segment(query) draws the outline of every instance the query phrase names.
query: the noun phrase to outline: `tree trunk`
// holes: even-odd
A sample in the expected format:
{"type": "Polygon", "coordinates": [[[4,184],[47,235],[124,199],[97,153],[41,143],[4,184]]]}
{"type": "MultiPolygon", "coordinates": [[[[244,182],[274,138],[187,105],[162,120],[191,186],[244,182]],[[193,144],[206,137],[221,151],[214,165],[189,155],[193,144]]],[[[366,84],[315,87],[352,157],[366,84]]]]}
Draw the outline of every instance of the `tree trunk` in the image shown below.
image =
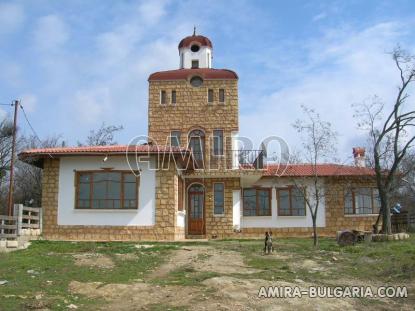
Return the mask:
{"type": "Polygon", "coordinates": [[[312,215],[313,227],[313,243],[314,247],[317,247],[318,245],[318,236],[317,232],[316,217],[318,215],[312,215]]]}
{"type": "Polygon", "coordinates": [[[382,216],[382,232],[385,234],[390,234],[392,233],[391,224],[391,217],[389,203],[389,199],[388,190],[384,191],[379,192],[381,204],[382,216]]]}

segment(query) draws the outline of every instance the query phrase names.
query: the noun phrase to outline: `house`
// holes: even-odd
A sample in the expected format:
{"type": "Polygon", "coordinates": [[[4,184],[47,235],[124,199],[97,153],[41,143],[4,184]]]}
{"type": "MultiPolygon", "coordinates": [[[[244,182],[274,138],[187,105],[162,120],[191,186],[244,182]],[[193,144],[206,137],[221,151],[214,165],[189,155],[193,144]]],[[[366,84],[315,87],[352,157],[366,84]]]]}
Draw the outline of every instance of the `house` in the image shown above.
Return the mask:
{"type": "Polygon", "coordinates": [[[238,150],[238,75],[232,70],[212,68],[213,45],[207,37],[194,34],[183,39],[179,44],[180,69],[157,72],[149,75],[148,143],[119,146],[70,147],[27,150],[18,156],[23,160],[43,168],[43,183],[42,206],[44,210],[43,231],[45,239],[64,240],[178,240],[194,237],[231,238],[262,237],[265,231],[271,230],[276,236],[311,236],[312,222],[304,200],[293,185],[296,180],[301,180],[308,191],[312,191],[314,186],[310,179],[316,172],[325,195],[317,215],[318,232],[322,235],[335,235],[336,231],[349,228],[370,230],[376,218],[379,206],[373,170],[364,167],[364,149],[354,148],[356,166],[328,164],[318,165],[314,173],[311,165],[279,165],[267,163],[264,150],[238,150]]]}

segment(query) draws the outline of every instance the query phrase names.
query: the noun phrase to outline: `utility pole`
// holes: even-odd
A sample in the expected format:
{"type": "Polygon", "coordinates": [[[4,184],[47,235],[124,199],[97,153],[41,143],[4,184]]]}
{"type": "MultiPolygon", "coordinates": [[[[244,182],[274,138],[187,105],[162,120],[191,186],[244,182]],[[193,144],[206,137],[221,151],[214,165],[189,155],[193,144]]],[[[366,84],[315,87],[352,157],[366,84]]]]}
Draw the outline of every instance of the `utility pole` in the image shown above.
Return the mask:
{"type": "Polygon", "coordinates": [[[14,100],[13,104],[15,109],[14,110],[13,134],[12,139],[12,148],[10,166],[10,182],[9,186],[8,203],[8,214],[9,216],[13,216],[13,199],[14,177],[14,163],[16,144],[17,121],[17,117],[18,109],[21,103],[17,100],[14,100]]]}

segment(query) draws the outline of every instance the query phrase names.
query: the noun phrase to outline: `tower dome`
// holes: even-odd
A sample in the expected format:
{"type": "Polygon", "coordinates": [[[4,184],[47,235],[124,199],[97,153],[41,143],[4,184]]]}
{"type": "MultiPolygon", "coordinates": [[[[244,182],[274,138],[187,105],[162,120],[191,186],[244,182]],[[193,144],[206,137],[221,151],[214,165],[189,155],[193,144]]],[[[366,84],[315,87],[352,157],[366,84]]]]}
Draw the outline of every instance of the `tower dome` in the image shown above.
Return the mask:
{"type": "Polygon", "coordinates": [[[201,35],[196,35],[196,29],[194,29],[193,35],[183,38],[180,42],[178,46],[180,59],[180,69],[212,68],[212,43],[209,38],[201,35]]]}

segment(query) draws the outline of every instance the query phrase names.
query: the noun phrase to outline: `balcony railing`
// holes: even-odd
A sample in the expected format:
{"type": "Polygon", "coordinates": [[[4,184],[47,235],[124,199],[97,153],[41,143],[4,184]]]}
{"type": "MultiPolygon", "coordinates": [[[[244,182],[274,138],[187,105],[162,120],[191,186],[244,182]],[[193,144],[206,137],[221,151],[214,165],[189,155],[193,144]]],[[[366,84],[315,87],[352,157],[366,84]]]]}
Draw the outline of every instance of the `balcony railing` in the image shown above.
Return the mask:
{"type": "Polygon", "coordinates": [[[263,169],[264,167],[264,160],[265,154],[263,150],[235,150],[239,164],[240,167],[244,168],[259,169],[263,169]]]}

